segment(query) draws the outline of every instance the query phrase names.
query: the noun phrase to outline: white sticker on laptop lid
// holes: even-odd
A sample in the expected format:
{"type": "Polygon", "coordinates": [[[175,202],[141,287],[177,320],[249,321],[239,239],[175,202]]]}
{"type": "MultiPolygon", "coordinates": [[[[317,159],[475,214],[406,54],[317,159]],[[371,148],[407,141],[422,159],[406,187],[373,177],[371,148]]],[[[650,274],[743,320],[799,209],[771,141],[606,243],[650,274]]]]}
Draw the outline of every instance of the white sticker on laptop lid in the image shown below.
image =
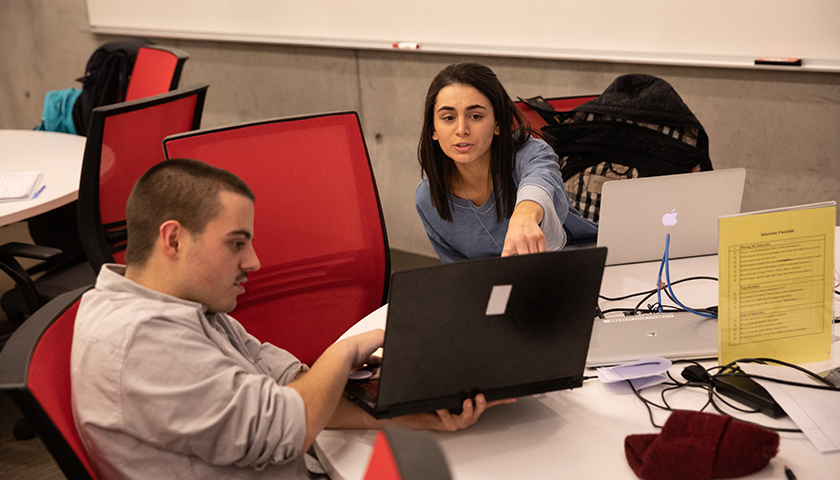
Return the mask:
{"type": "Polygon", "coordinates": [[[495,285],[492,289],[488,302],[486,310],[486,316],[495,315],[502,315],[505,313],[512,289],[512,285],[495,285]]]}

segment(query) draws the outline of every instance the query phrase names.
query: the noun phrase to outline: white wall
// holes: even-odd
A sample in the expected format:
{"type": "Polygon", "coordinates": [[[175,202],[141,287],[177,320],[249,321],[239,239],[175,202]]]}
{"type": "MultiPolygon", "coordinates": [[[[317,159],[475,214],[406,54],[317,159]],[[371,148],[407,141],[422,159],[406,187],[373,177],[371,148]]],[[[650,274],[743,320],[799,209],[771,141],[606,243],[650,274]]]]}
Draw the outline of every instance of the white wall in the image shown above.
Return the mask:
{"type": "MultiPolygon", "coordinates": [[[[743,206],[745,211],[840,199],[840,74],[665,66],[612,63],[306,47],[187,40],[155,41],[187,50],[191,56],[184,69],[181,84],[210,83],[203,127],[267,118],[337,110],[355,110],[360,113],[384,209],[391,247],[434,255],[413,206],[413,191],[419,179],[416,153],[424,96],[432,77],[446,64],[470,58],[485,63],[495,70],[512,96],[558,96],[600,93],[615,77],[627,73],[649,73],[671,82],[709,133],[712,162],[716,168],[739,166],[747,168],[747,183],[743,206]]],[[[116,37],[92,35],[88,28],[85,0],[13,0],[0,2],[0,119],[0,128],[30,128],[38,123],[45,91],[73,86],[94,47],[116,37]]]]}

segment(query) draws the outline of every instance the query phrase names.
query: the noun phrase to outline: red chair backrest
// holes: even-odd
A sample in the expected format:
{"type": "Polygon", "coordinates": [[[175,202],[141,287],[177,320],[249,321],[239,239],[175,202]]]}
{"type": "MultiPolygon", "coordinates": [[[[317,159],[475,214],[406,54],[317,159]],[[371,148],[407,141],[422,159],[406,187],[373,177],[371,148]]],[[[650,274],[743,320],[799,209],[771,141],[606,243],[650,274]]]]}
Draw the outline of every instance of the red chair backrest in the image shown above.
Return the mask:
{"type": "Polygon", "coordinates": [[[100,107],[93,110],[84,157],[79,192],[79,233],[88,258],[96,273],[103,263],[124,263],[124,240],[116,244],[107,238],[107,231],[124,227],[126,201],[136,180],[153,165],[165,159],[161,143],[167,135],[199,129],[207,85],[178,90],[147,98],[100,107]]]}
{"type": "Polygon", "coordinates": [[[34,429],[67,478],[89,479],[96,478],[74,424],[71,402],[70,359],[73,332],[79,299],[89,286],[62,294],[39,309],[16,330],[0,352],[0,389],[13,399],[24,416],[28,425],[34,429]]]}
{"type": "Polygon", "coordinates": [[[229,170],[246,182],[255,193],[255,248],[262,264],[260,270],[251,273],[233,315],[254,337],[288,350],[310,366],[326,348],[360,319],[382,305],[386,299],[390,270],[387,239],[374,178],[357,114],[350,112],[290,119],[278,119],[188,133],[168,138],[163,142],[167,158],[193,158],[229,170]]]}
{"type": "MultiPolygon", "coordinates": [[[[557,112],[567,112],[582,104],[592,100],[598,97],[598,95],[589,95],[585,96],[563,97],[546,99],[546,102],[552,106],[557,112]]],[[[546,121],[541,117],[537,111],[533,109],[523,102],[519,101],[514,103],[523,113],[533,129],[538,133],[543,126],[547,125],[546,121]]]]}
{"type": "Polygon", "coordinates": [[[182,67],[189,55],[180,50],[148,45],[139,47],[135,60],[126,93],[125,101],[129,101],[161,94],[177,88],[182,67]]]}
{"type": "Polygon", "coordinates": [[[45,331],[36,346],[29,364],[28,380],[28,389],[37,401],[92,477],[96,478],[74,423],[71,402],[70,357],[74,326],[79,301],[76,301],[45,331]]]}

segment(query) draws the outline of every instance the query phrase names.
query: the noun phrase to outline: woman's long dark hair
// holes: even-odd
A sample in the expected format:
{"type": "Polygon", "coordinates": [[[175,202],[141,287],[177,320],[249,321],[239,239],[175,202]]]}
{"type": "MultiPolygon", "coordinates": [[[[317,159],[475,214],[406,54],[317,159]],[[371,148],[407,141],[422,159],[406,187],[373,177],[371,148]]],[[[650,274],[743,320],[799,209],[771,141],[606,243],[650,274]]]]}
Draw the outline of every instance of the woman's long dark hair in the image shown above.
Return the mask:
{"type": "Polygon", "coordinates": [[[532,130],[524,116],[513,102],[492,70],[481,64],[470,62],[448,65],[433,80],[428,91],[424,107],[424,120],[418,150],[418,159],[423,173],[428,179],[432,203],[443,220],[452,221],[449,199],[452,173],[455,167],[452,159],[445,155],[437,141],[433,139],[434,129],[434,108],[438,94],[444,88],[451,85],[470,85],[490,100],[500,134],[493,137],[491,148],[491,158],[490,167],[494,188],[496,214],[499,221],[512,215],[516,200],[516,190],[513,178],[513,159],[516,152],[527,139],[532,130]]]}

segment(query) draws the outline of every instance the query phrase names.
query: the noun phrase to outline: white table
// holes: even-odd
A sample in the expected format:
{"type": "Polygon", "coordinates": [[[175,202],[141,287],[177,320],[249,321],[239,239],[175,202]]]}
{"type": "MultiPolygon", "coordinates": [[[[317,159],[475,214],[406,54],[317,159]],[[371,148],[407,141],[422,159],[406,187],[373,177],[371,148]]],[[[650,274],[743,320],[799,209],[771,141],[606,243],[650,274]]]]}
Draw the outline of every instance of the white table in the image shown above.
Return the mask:
{"type": "MultiPolygon", "coordinates": [[[[623,442],[627,435],[637,433],[659,433],[650,423],[645,406],[633,395],[612,395],[596,380],[587,380],[581,388],[520,398],[515,404],[498,406],[486,411],[478,423],[460,432],[436,434],[456,480],[470,480],[529,478],[551,478],[636,479],[624,456],[623,442]]],[[[355,430],[341,431],[325,430],[317,437],[315,448],[333,480],[354,480],[363,478],[371,452],[376,432],[355,430]]],[[[835,479],[840,471],[840,452],[821,455],[803,434],[782,433],[779,452],[767,468],[750,477],[755,478],[785,478],[784,467],[788,466],[802,479],[835,479]]],[[[607,267],[601,292],[609,297],[650,289],[655,285],[658,261],[647,264],[607,267]]],[[[679,299],[688,306],[699,307],[717,304],[717,284],[712,282],[687,282],[673,288],[679,299]]],[[[690,276],[705,275],[717,277],[717,256],[675,260],[671,262],[671,281],[690,276]]],[[[706,401],[705,390],[684,389],[667,396],[671,407],[698,410],[706,401]]],[[[346,336],[385,326],[386,306],[374,312],[348,331],[346,336]]],[[[789,418],[774,420],[760,414],[753,414],[744,418],[769,426],[796,428],[789,418]]],[[[817,372],[840,365],[840,345],[835,344],[833,361],[809,366],[817,372]]],[[[658,386],[643,391],[645,397],[660,403],[658,386]]],[[[666,421],[668,413],[654,410],[654,418],[660,426],[666,421]]],[[[684,364],[672,367],[672,375],[678,378],[684,364]]],[[[602,301],[602,309],[611,307],[602,301]]],[[[840,250],[834,256],[840,261],[840,250]]],[[[634,305],[638,297],[628,302],[634,305]]],[[[595,372],[588,369],[586,376],[595,372]]]]}
{"type": "Polygon", "coordinates": [[[27,130],[0,130],[0,172],[39,171],[43,174],[42,185],[47,186],[36,199],[7,202],[0,202],[0,226],[18,222],[73,202],[78,198],[78,190],[86,138],[81,136],[62,133],[27,130]]]}

